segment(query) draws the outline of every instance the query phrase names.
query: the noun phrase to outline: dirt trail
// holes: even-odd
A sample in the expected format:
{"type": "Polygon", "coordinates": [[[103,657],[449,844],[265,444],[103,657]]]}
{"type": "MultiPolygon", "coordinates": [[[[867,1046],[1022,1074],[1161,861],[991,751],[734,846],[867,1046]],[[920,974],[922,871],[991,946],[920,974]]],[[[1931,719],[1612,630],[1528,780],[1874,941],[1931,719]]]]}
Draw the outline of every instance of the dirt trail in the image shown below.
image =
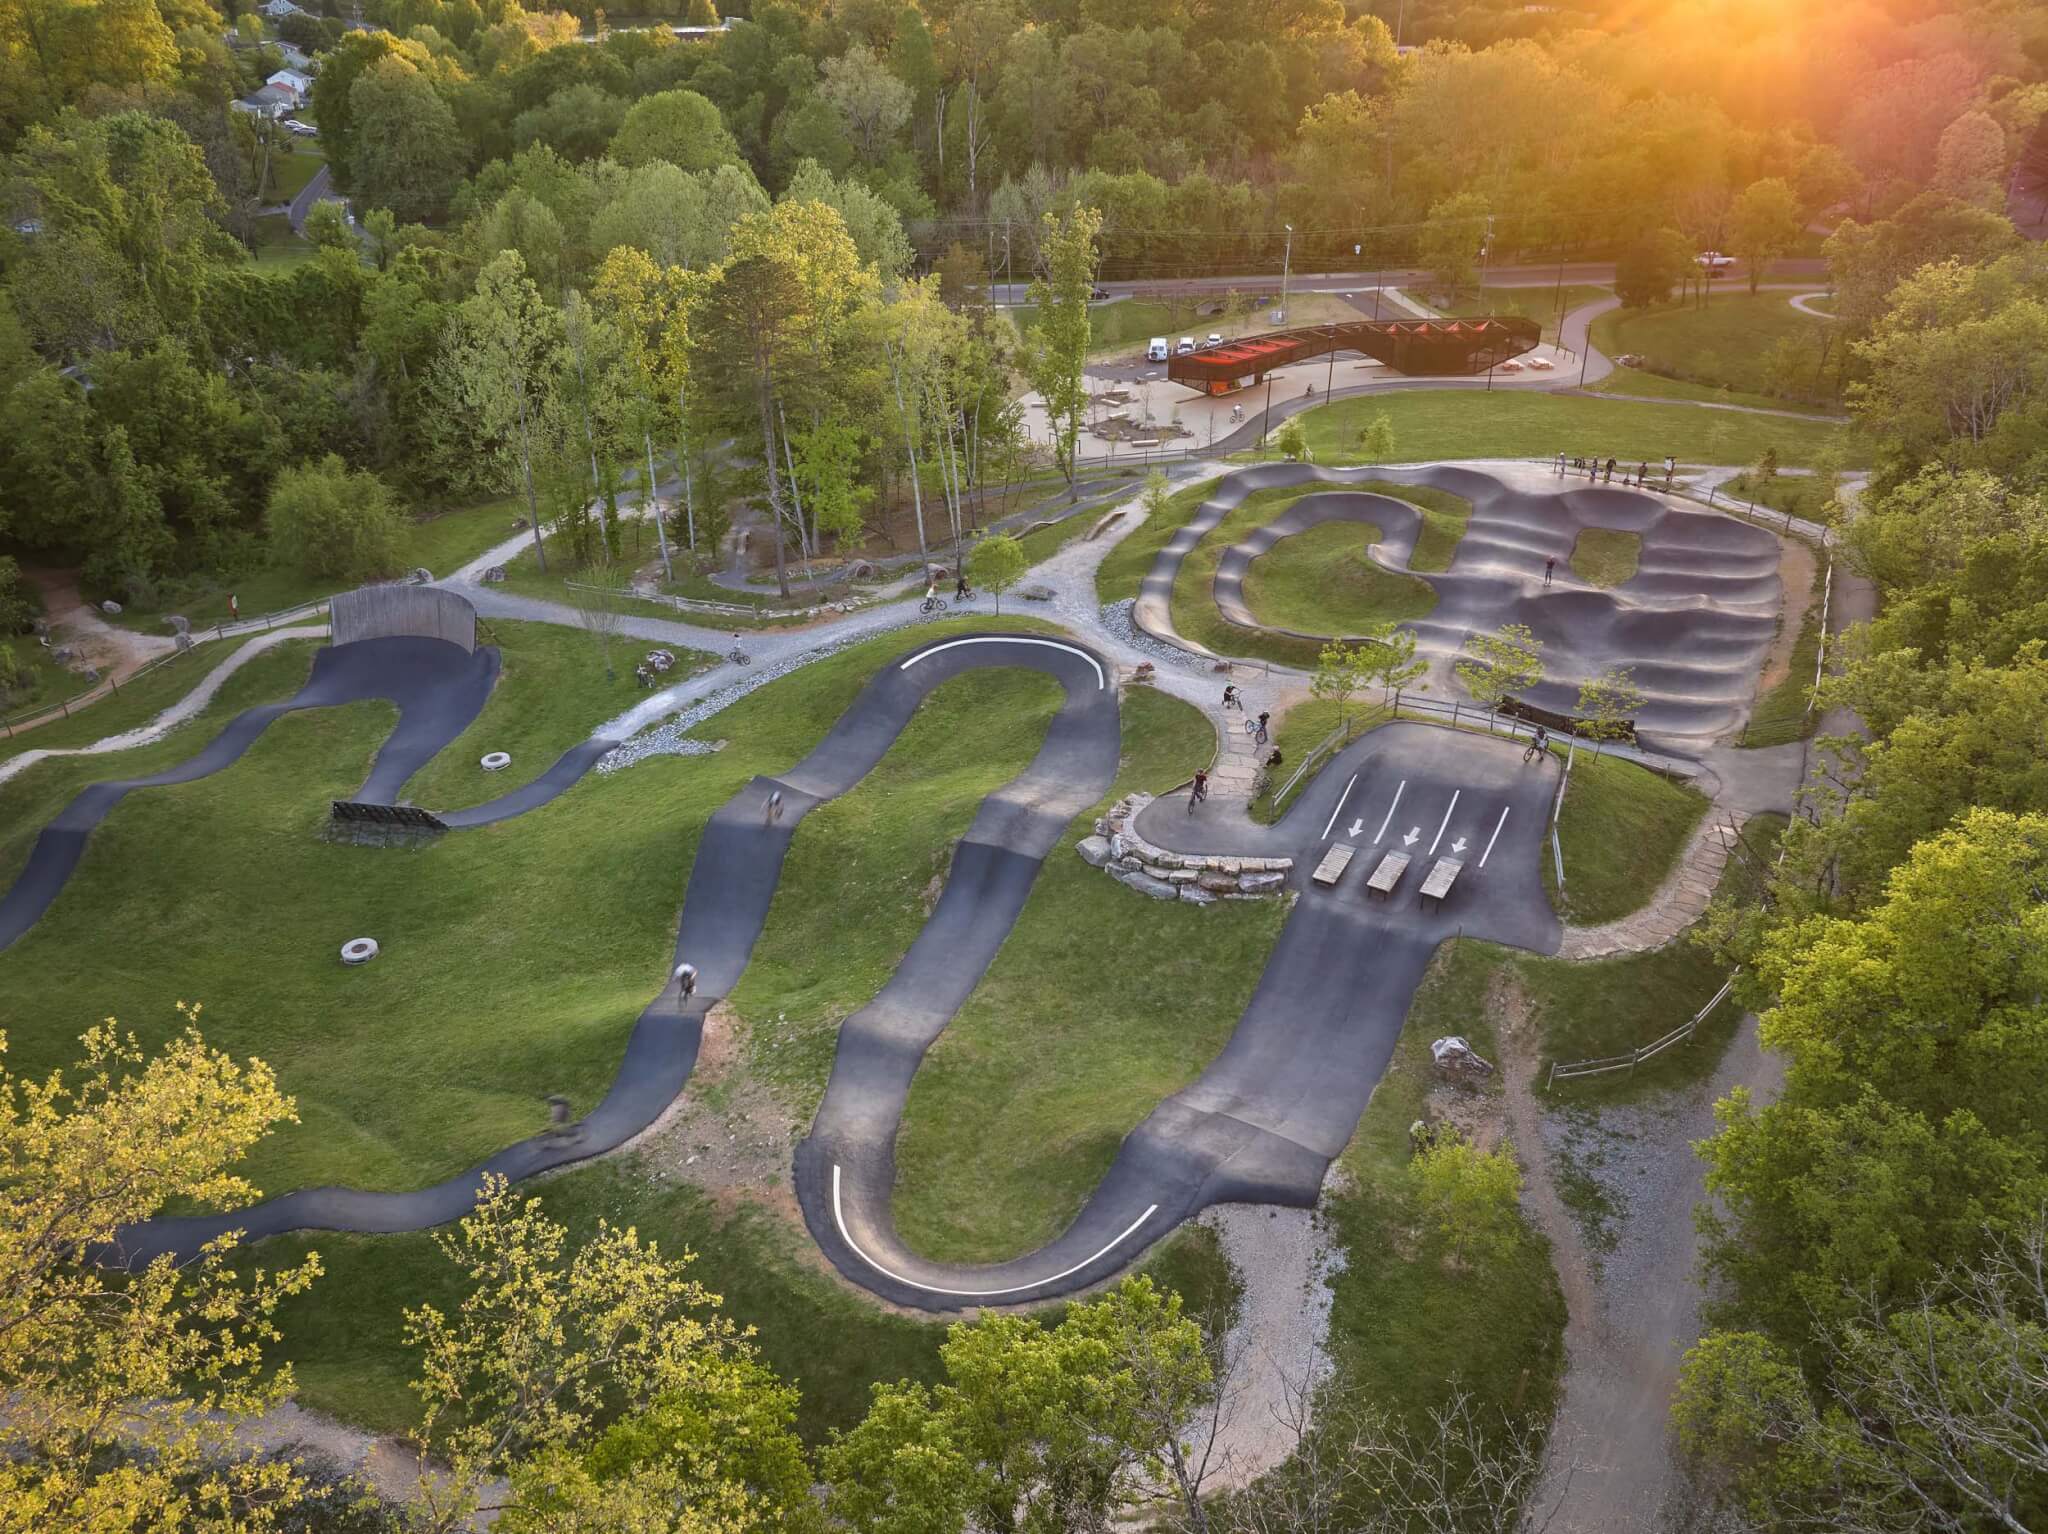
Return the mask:
{"type": "Polygon", "coordinates": [[[1771,690],[1789,674],[1791,660],[1808,610],[1815,601],[1812,588],[1816,564],[1815,552],[1802,538],[1786,537],[1781,539],[1781,600],[1779,628],[1764,664],[1758,688],[1758,697],[1771,690]]]}
{"type": "Polygon", "coordinates": [[[1760,1049],[1755,1017],[1746,1017],[1712,1079],[1631,1103],[1573,1112],[1567,1099],[1539,1099],[1534,1089],[1534,1059],[1525,1049],[1512,1052],[1508,1069],[1509,1119],[1529,1175],[1525,1206],[1552,1241],[1569,1308],[1566,1375],[1557,1429],[1571,1440],[1572,1452],[1537,1503],[1557,1503],[1555,1534],[1684,1526],[1689,1498],[1668,1435],[1669,1408],[1683,1355],[1702,1333],[1692,1208],[1705,1197],[1704,1166],[1690,1146],[1714,1132],[1713,1104],[1737,1085],[1748,1086],[1760,1102],[1774,1098],[1782,1083],[1782,1061],[1760,1049]],[[1568,1175],[1596,1186],[1595,1202],[1609,1214],[1595,1226],[1559,1196],[1568,1175]]]}

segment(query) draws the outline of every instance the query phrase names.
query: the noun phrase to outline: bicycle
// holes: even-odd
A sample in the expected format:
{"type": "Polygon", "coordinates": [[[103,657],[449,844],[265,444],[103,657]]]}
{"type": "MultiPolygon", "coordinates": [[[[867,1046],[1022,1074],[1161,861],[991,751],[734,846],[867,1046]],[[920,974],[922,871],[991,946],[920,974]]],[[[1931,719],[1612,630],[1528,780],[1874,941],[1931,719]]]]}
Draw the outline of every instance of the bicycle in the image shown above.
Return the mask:
{"type": "Polygon", "coordinates": [[[1191,816],[1197,804],[1205,802],[1208,796],[1207,788],[1191,787],[1186,808],[1186,813],[1191,816]]]}
{"type": "Polygon", "coordinates": [[[947,605],[944,600],[935,596],[928,596],[922,602],[919,609],[920,614],[931,617],[935,617],[942,614],[946,611],[947,605]]]}
{"type": "Polygon", "coordinates": [[[743,667],[752,665],[752,656],[736,645],[731,651],[727,652],[725,659],[731,663],[743,667]]]}

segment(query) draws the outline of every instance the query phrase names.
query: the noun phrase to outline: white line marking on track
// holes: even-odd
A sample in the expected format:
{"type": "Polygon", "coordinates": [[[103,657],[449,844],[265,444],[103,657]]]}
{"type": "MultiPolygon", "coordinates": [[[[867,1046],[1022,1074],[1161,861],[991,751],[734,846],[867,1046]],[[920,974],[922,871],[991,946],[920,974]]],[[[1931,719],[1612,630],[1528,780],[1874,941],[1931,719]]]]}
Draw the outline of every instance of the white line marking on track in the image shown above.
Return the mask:
{"type": "Polygon", "coordinates": [[[1455,790],[1452,799],[1429,850],[1429,855],[1434,856],[1446,828],[1460,796],[1462,790],[1455,790]]]}
{"type": "Polygon", "coordinates": [[[975,1290],[945,1288],[911,1280],[884,1267],[866,1254],[852,1238],[844,1220],[841,1205],[841,1167],[835,1163],[833,1168],[832,1187],[833,1211],[839,1233],[850,1249],[872,1268],[895,1281],[926,1292],[970,1298],[987,1298],[1020,1293],[1054,1283],[1084,1269],[1105,1255],[1136,1231],[1159,1207],[1156,1203],[1151,1205],[1120,1233],[1095,1253],[1061,1272],[1026,1284],[1004,1288],[975,1290]]]}
{"type": "Polygon", "coordinates": [[[1323,837],[1328,838],[1332,828],[1351,792],[1357,781],[1357,775],[1353,774],[1345,790],[1325,827],[1323,837]]]}
{"type": "Polygon", "coordinates": [[[1060,650],[1076,655],[1087,661],[1098,678],[1098,691],[1107,686],[1102,667],[1094,657],[1078,647],[1046,639],[1027,636],[991,636],[966,637],[934,645],[911,656],[899,665],[899,670],[905,670],[925,658],[958,646],[984,644],[1032,644],[1060,650]]]}
{"type": "Polygon", "coordinates": [[[1487,846],[1478,863],[1479,868],[1484,867],[1509,813],[1509,807],[1504,807],[1494,832],[1489,839],[1487,846]]]}
{"type": "Polygon", "coordinates": [[[1401,780],[1396,793],[1383,821],[1373,840],[1376,846],[1385,835],[1394,813],[1398,806],[1402,793],[1405,789],[1406,780],[1401,780]]]}

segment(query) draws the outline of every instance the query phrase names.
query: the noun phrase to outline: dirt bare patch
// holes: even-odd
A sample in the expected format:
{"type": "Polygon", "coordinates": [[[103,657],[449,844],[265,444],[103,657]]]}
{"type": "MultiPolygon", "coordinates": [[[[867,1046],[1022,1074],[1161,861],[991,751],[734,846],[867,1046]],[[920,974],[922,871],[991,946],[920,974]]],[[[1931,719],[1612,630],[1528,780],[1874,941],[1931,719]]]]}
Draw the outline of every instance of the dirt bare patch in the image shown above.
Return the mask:
{"type": "Polygon", "coordinates": [[[802,1127],[770,1089],[743,1069],[746,1025],[723,1000],[707,1014],[697,1062],[686,1090],[655,1123],[621,1148],[636,1152],[652,1180],[681,1179],[708,1193],[723,1214],[730,1214],[741,1202],[753,1202],[777,1211],[802,1231],[802,1221],[791,1187],[792,1151],[802,1127]]]}
{"type": "Polygon", "coordinates": [[[1814,550],[1802,538],[1781,537],[1781,592],[1778,630],[1766,658],[1759,687],[1759,696],[1770,691],[1789,675],[1791,658],[1807,613],[1813,602],[1813,584],[1817,561],[1814,550]]]}

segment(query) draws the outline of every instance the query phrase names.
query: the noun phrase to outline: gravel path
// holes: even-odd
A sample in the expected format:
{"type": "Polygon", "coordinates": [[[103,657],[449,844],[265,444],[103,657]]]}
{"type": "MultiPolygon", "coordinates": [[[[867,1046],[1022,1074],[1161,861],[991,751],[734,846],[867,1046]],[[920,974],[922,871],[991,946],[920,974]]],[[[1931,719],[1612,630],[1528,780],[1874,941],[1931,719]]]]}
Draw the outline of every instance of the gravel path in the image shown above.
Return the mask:
{"type": "Polygon", "coordinates": [[[1593,1180],[1607,1214],[1581,1223],[1554,1201],[1531,1200],[1531,1212],[1550,1236],[1571,1309],[1566,1333],[1568,1365],[1557,1428],[1577,1445],[1578,1464],[1568,1486],[1549,1486],[1537,1505],[1562,1498],[1553,1528],[1560,1534],[1680,1527],[1684,1489],[1668,1436],[1669,1407],[1683,1355],[1701,1334],[1698,1246],[1689,1211],[1705,1198],[1704,1167],[1691,1146],[1715,1132],[1714,1103],[1738,1086],[1748,1087],[1759,1104],[1774,1099],[1783,1082],[1782,1059],[1759,1048],[1755,1017],[1747,1017],[1711,1080],[1638,1103],[1584,1111],[1532,1098],[1525,1079],[1509,1110],[1532,1177],[1556,1187],[1558,1171],[1593,1180]]]}
{"type": "Polygon", "coordinates": [[[268,649],[289,640],[324,636],[328,631],[325,623],[273,630],[246,643],[223,660],[192,689],[148,723],[78,748],[30,749],[0,763],[0,783],[7,780],[36,761],[51,757],[111,753],[155,742],[204,708],[232,675],[268,649]]]}

